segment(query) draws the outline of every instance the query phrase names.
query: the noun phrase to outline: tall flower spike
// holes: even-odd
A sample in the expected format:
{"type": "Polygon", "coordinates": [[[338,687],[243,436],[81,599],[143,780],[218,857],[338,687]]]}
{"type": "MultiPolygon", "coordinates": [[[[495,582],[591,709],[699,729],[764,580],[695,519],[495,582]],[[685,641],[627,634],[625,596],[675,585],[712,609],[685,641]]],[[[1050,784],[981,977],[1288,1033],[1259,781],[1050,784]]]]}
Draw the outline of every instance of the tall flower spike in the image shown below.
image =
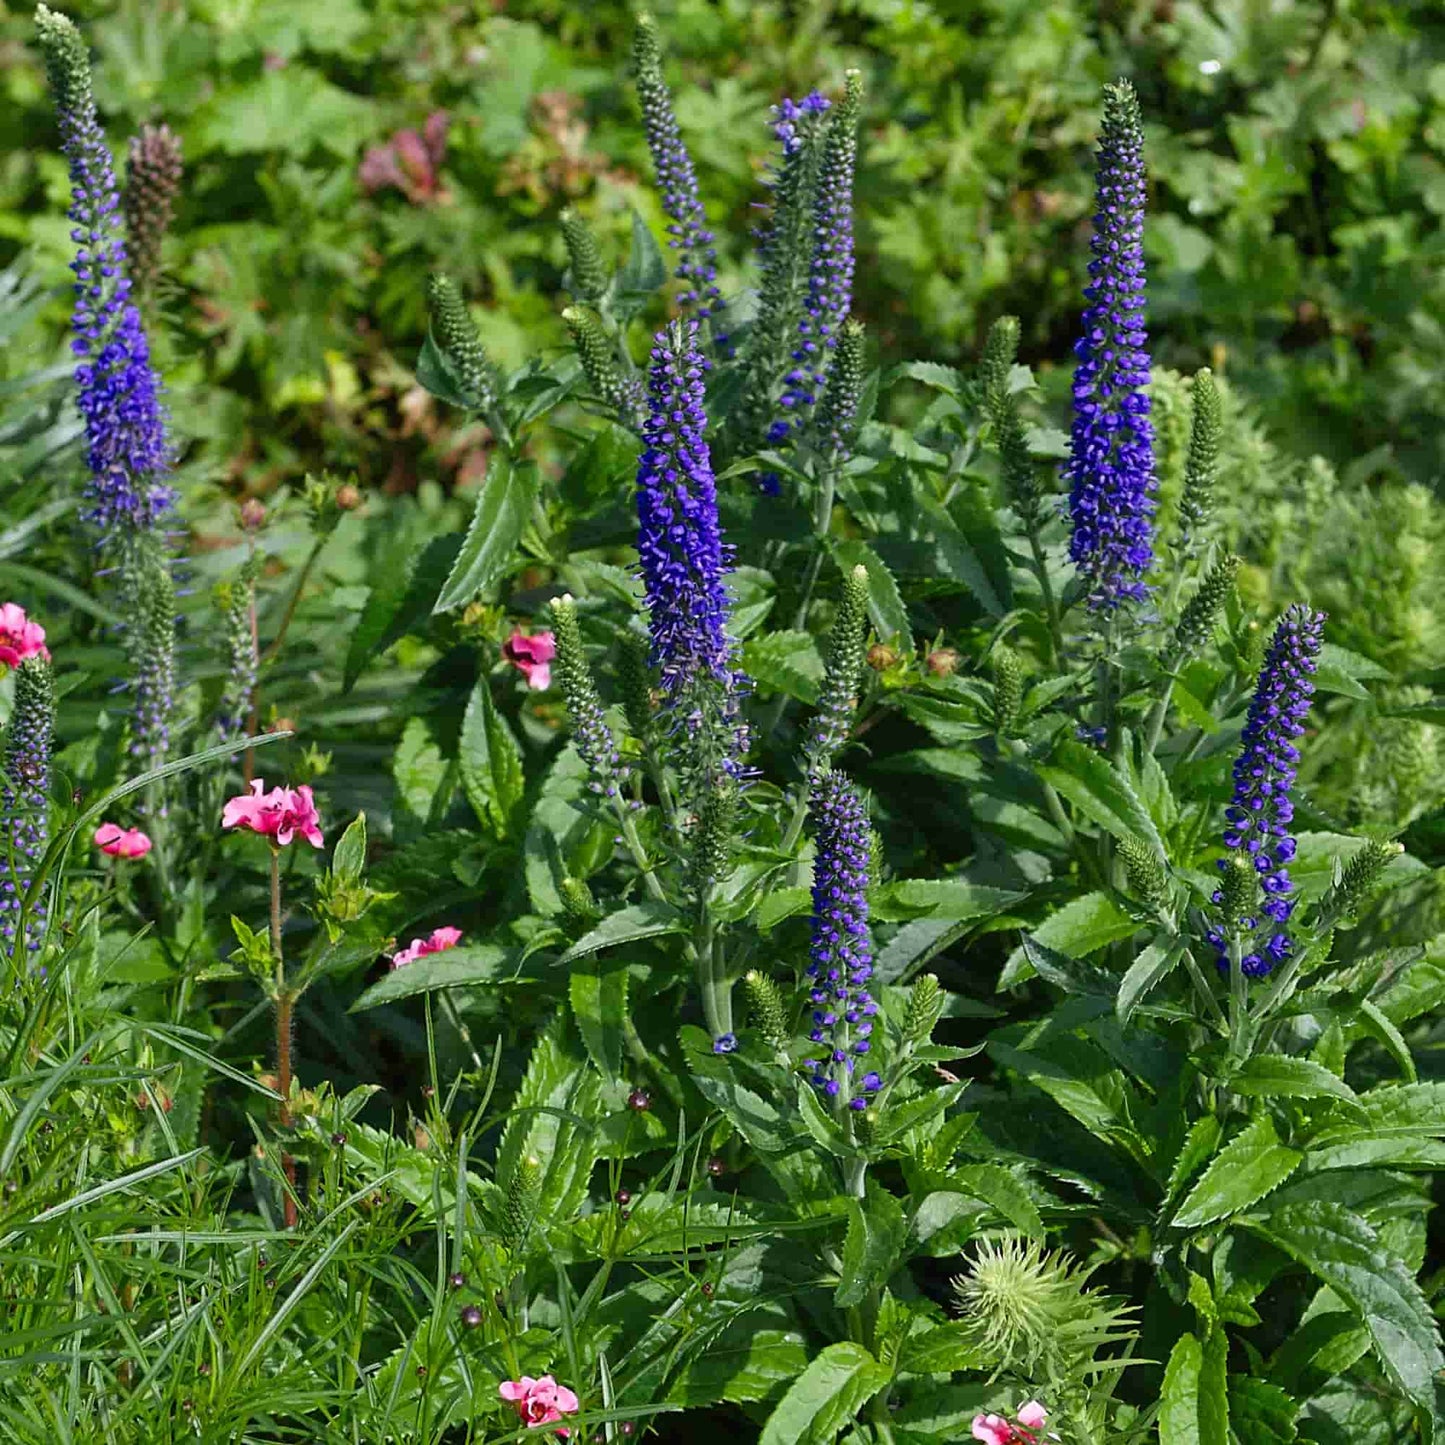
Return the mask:
{"type": "MultiPolygon", "coordinates": [[[[23,898],[48,842],[50,762],[53,735],[54,699],[49,659],[37,653],[20,662],[15,670],[14,705],[5,742],[0,792],[0,816],[4,821],[0,859],[0,939],[16,964],[23,898]]],[[[25,950],[33,955],[40,950],[45,920],[43,903],[38,901],[25,916],[25,950]]]]}
{"type": "Polygon", "coordinates": [[[497,386],[494,370],[464,301],[454,281],[444,274],[435,273],[428,277],[427,292],[432,330],[437,344],[452,364],[465,391],[474,398],[477,409],[486,413],[497,405],[497,386]]]}
{"type": "Polygon", "coordinates": [[[608,723],[585,656],[573,598],[569,594],[555,600],[551,605],[557,652],[556,661],[558,678],[565,698],[576,750],[588,768],[591,790],[610,799],[619,798],[627,773],[616,740],[608,723]]]}
{"type": "Polygon", "coordinates": [[[171,222],[183,172],[181,140],[164,124],[158,126],[146,125],[129,142],[124,199],[125,231],[129,256],[129,274],[138,293],[145,294],[152,289],[160,271],[160,249],[171,222]]]}
{"type": "Polygon", "coordinates": [[[813,246],[807,286],[793,359],[795,365],[786,376],[787,387],[781,399],[784,424],[795,433],[819,398],[851,306],[854,270],[853,193],[858,144],[857,133],[863,90],[859,71],[847,71],[844,97],[831,116],[822,153],[813,208],[813,246]]]}
{"type": "Polygon", "coordinates": [[[840,469],[851,459],[859,425],[859,412],[865,375],[865,328],[860,321],[851,318],[844,323],[822,397],[813,419],[813,434],[817,448],[831,468],[840,469]]]}
{"type": "Polygon", "coordinates": [[[639,559],[648,612],[652,664],[658,669],[664,709],[685,736],[679,750],[681,765],[700,798],[719,774],[740,777],[748,733],[739,715],[745,680],[735,666],[735,644],[725,631],[730,607],[725,583],[731,569],[731,550],[722,539],[714,477],[705,432],[703,376],[706,367],[697,349],[697,322],[679,320],[658,336],[651,354],[649,414],[638,472],[639,559]]]}
{"type": "MultiPolygon", "coordinates": [[[[830,100],[815,91],[799,102],[785,97],[773,111],[772,130],[781,147],[781,159],[767,178],[772,195],[767,223],[756,231],[761,276],[758,293],[758,311],[749,336],[743,404],[744,432],[756,446],[785,443],[792,431],[787,374],[798,369],[791,360],[808,285],[813,249],[814,209],[830,100]]],[[[761,479],[765,491],[777,491],[777,477],[768,473],[761,479]]]]}
{"type": "MultiPolygon", "coordinates": [[[[1254,947],[1259,918],[1247,914],[1234,929],[1211,928],[1208,939],[1218,951],[1221,968],[1229,969],[1229,933],[1243,936],[1242,970],[1247,977],[1263,977],[1291,955],[1291,942],[1283,927],[1293,910],[1292,885],[1288,865],[1296,854],[1296,840],[1288,833],[1294,810],[1290,794],[1300,755],[1293,741],[1303,735],[1314,689],[1313,678],[1323,640],[1324,615],[1297,603],[1287,610],[1276,627],[1251,703],[1234,772],[1234,793],[1222,839],[1232,858],[1220,861],[1223,869],[1233,860],[1249,859],[1264,896],[1259,909],[1274,925],[1262,947],[1254,947]]],[[[1222,889],[1213,896],[1217,905],[1226,904],[1222,889]]]]}
{"type": "Polygon", "coordinates": [[[569,207],[561,213],[560,222],[569,259],[569,289],[578,300],[594,304],[602,298],[609,284],[609,277],[595,236],[585,220],[569,207]]]}
{"type": "Polygon", "coordinates": [[[622,423],[639,431],[645,419],[646,409],[645,393],[640,377],[623,375],[618,365],[614,347],[594,315],[580,307],[568,307],[561,313],[570,332],[585,374],[595,394],[614,409],[622,423]]]}
{"type": "Polygon", "coordinates": [[[172,491],[157,479],[168,470],[170,457],[158,382],[138,309],[132,300],[125,245],[120,229],[118,188],[113,163],[95,108],[86,46],[71,20],[41,4],[36,9],[37,35],[46,63],[72,186],[71,238],[76,244],[72,351],[79,359],[75,372],[78,406],[85,423],[89,473],[88,514],[107,540],[159,523],[174,499],[172,491]]]}
{"type": "Polygon", "coordinates": [[[1187,551],[1196,545],[1213,512],[1213,490],[1218,468],[1218,456],[1223,427],[1219,391],[1211,371],[1203,368],[1193,377],[1191,433],[1186,458],[1183,488],[1180,504],[1180,545],[1187,551]]]}
{"type": "Polygon", "coordinates": [[[999,454],[1004,494],[1031,534],[1043,518],[1038,471],[1029,448],[1017,396],[1009,387],[1009,375],[1015,359],[1019,336],[1018,318],[1003,316],[990,328],[980,369],[985,403],[999,454]]]}
{"type": "Polygon", "coordinates": [[[679,254],[675,274],[685,287],[678,300],[700,321],[720,312],[720,292],[716,282],[716,250],[713,233],[707,227],[694,167],[677,122],[671,94],[663,74],[660,44],[654,20],[646,13],[638,18],[633,54],[636,82],[646,139],[652,158],[663,209],[669,218],[669,246],[679,254]]]}
{"type": "Polygon", "coordinates": [[[218,731],[223,741],[244,733],[251,712],[259,669],[257,642],[253,624],[255,589],[258,562],[253,556],[243,567],[238,577],[218,588],[217,602],[224,611],[224,626],[227,669],[216,717],[218,731]]]}
{"type": "Polygon", "coordinates": [[[170,731],[174,712],[176,676],[175,642],[176,618],[174,584],[158,538],[140,538],[128,548],[121,565],[123,599],[129,621],[124,637],[132,668],[134,695],[132,750],[147,771],[159,767],[169,760],[170,731]]]}
{"type": "Polygon", "coordinates": [[[1091,586],[1091,606],[1106,612],[1146,596],[1144,578],[1152,563],[1155,474],[1149,404],[1150,357],[1144,347],[1145,271],[1142,244],[1145,198],[1143,136],[1137,97],[1127,81],[1106,88],[1104,117],[1097,155],[1097,200],[1082,333],[1075,350],[1078,362],[1073,385],[1074,416],[1070,459],[1066,466],[1073,529],[1070,557],[1091,586]]]}
{"type": "Polygon", "coordinates": [[[851,731],[864,664],[869,579],[866,568],[860,564],[848,572],[830,636],[818,706],[803,746],[807,769],[810,774],[829,768],[836,753],[843,747],[851,731]]]}
{"type": "Polygon", "coordinates": [[[810,961],[807,968],[812,1006],[810,1040],[826,1048],[819,1057],[803,1061],[813,1085],[837,1106],[865,1110],[868,1097],[882,1087],[881,1075],[867,1066],[876,1005],[866,986],[872,975],[872,953],[867,896],[871,850],[871,836],[864,802],[856,788],[840,773],[828,772],[814,780],[810,797],[810,818],[816,841],[810,961]]]}

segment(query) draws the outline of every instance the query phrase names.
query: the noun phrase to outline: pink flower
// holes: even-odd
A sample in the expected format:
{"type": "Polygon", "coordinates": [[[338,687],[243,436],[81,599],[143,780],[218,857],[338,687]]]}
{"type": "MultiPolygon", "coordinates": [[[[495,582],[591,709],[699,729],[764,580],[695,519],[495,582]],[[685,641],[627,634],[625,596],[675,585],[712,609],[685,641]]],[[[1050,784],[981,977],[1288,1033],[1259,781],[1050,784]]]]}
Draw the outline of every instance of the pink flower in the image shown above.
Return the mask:
{"type": "MultiPolygon", "coordinates": [[[[499,1394],[502,1399],[513,1404],[520,1419],[531,1428],[553,1424],[567,1415],[576,1413],[579,1409],[579,1400],[574,1392],[558,1384],[550,1374],[536,1379],[524,1375],[519,1381],[503,1381],[499,1386],[499,1394]]],[[[570,1434],[566,1428],[558,1428],[556,1434],[565,1438],[570,1434]]]]}
{"type": "Polygon", "coordinates": [[[502,656],[523,674],[530,690],[545,690],[551,686],[551,663],[556,653],[555,635],[549,630],[528,636],[517,629],[502,647],[502,656]]]}
{"type": "Polygon", "coordinates": [[[414,939],[410,945],[394,954],[391,961],[393,968],[400,967],[426,955],[446,951],[456,946],[462,938],[462,930],[449,926],[436,928],[427,939],[414,939]]]}
{"type": "Polygon", "coordinates": [[[388,141],[367,150],[358,170],[358,179],[368,195],[389,187],[402,191],[413,204],[426,204],[447,199],[447,193],[441,185],[439,170],[445,155],[450,119],[445,111],[436,111],[428,117],[421,133],[410,129],[398,131],[388,141]]]}
{"type": "Polygon", "coordinates": [[[1032,1430],[1040,1430],[1044,1425],[1047,1418],[1047,1410],[1037,1401],[1029,1401],[1019,1409],[1017,1418],[1020,1424],[1032,1430]]]}
{"type": "Polygon", "coordinates": [[[1018,1424],[1014,1425],[1003,1417],[993,1414],[976,1416],[972,1423],[972,1437],[986,1445],[1034,1445],[1038,1438],[1036,1432],[1042,1428],[1047,1418],[1047,1411],[1038,1401],[1029,1401],[1018,1409],[1018,1424]]]}
{"type": "Polygon", "coordinates": [[[28,620],[26,613],[15,603],[7,602],[0,606],[0,663],[13,668],[31,656],[38,655],[49,662],[50,654],[45,645],[45,629],[39,624],[28,620]]]}
{"type": "Polygon", "coordinates": [[[152,848],[152,840],[140,829],[123,829],[115,823],[103,823],[96,831],[93,842],[108,856],[132,859],[144,857],[152,848]]]}
{"type": "Polygon", "coordinates": [[[263,780],[257,779],[251,783],[252,794],[234,797],[225,804],[222,821],[223,828],[243,828],[274,839],[278,846],[288,845],[298,833],[315,847],[324,845],[311,789],[307,784],[295,789],[279,787],[267,793],[263,780]]]}

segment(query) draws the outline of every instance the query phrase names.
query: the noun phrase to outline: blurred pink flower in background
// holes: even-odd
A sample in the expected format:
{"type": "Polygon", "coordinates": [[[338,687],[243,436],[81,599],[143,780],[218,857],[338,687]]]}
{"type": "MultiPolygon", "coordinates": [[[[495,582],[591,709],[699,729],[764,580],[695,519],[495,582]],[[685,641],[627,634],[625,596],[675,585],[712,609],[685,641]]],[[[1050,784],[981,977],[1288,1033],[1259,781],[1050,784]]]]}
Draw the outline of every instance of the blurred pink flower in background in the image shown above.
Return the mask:
{"type": "Polygon", "coordinates": [[[523,674],[530,690],[545,690],[551,686],[551,664],[556,652],[555,636],[550,630],[528,635],[516,630],[502,647],[502,657],[523,674]]]}
{"type": "Polygon", "coordinates": [[[462,938],[462,931],[449,925],[435,929],[427,939],[414,939],[410,945],[392,955],[391,964],[394,969],[412,962],[421,957],[455,948],[462,938]]]}
{"type": "Polygon", "coordinates": [[[140,829],[124,829],[114,823],[103,823],[94,834],[94,843],[109,856],[131,859],[144,857],[152,848],[151,839],[140,829]]]}
{"type": "Polygon", "coordinates": [[[386,142],[369,148],[359,166],[358,178],[364,190],[369,194],[391,187],[401,190],[414,205],[429,204],[446,199],[447,195],[440,181],[440,167],[445,154],[450,121],[447,112],[438,110],[428,117],[420,133],[412,129],[399,130],[386,142]]]}

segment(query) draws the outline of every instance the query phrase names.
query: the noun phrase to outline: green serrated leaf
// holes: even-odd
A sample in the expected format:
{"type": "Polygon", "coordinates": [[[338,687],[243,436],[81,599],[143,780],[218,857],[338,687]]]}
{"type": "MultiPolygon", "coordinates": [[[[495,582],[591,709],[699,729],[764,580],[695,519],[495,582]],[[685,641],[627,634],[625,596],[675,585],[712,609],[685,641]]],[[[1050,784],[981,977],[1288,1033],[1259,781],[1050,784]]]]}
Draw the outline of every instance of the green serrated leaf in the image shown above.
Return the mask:
{"type": "Polygon", "coordinates": [[[685,921],[675,908],[659,900],[648,900],[629,906],[610,915],[567,950],[556,962],[560,965],[567,965],[577,960],[624,943],[686,931],[685,921]]]}
{"type": "Polygon", "coordinates": [[[459,764],[464,791],[482,827],[498,838],[505,838],[514,831],[516,809],[525,792],[525,780],[520,749],[505,719],[497,711],[491,695],[489,679],[484,675],[476,682],[465,712],[460,740],[459,764]]]}
{"type": "Polygon", "coordinates": [[[443,952],[424,956],[391,971],[365,991],[351,1006],[350,1012],[359,1012],[419,994],[445,988],[474,985],[492,982],[513,972],[518,960],[517,951],[490,944],[464,945],[443,952]]]}
{"type": "Polygon", "coordinates": [[[849,1340],[829,1345],[816,1356],[789,1389],[769,1417],[759,1439],[759,1445],[830,1445],[844,1427],[854,1422],[863,1406],[889,1382],[892,1372],[862,1346],[849,1340]]]}
{"type": "Polygon", "coordinates": [[[615,964],[604,968],[594,956],[578,961],[573,968],[569,982],[569,997],[581,1037],[590,1057],[605,1079],[614,1080],[621,1077],[623,1047],[628,1005],[628,971],[625,964],[615,964]]]}
{"type": "Polygon", "coordinates": [[[1258,1055],[1246,1061],[1228,1081],[1230,1088],[1239,1094],[1272,1097],[1298,1097],[1305,1098],[1334,1097],[1352,1104],[1357,1103],[1355,1092],[1342,1080],[1318,1063],[1302,1057],[1279,1055],[1258,1055]]]}
{"type": "Polygon", "coordinates": [[[1239,1213],[1250,1208],[1283,1183],[1294,1172],[1304,1157],[1301,1152],[1281,1144],[1269,1116],[1261,1115],[1255,1118],[1217,1154],[1208,1169],[1180,1206],[1172,1223],[1179,1228],[1196,1228],[1239,1213]]]}
{"type": "Polygon", "coordinates": [[[897,1265],[908,1234],[908,1225],[901,1201],[870,1179],[865,1200],[848,1199],[848,1224],[844,1245],[840,1280],[833,1299],[838,1308],[847,1308],[861,1303],[871,1291],[882,1286],[897,1265]]]}
{"type": "Polygon", "coordinates": [[[534,462],[510,463],[505,453],[494,454],[474,510],[473,516],[455,563],[432,609],[437,614],[465,605],[509,571],[522,536],[533,515],[539,488],[539,472],[534,462]]]}
{"type": "Polygon", "coordinates": [[[860,564],[867,568],[869,580],[869,615],[873,626],[880,638],[886,641],[902,636],[906,645],[911,646],[911,628],[906,607],[892,574],[875,552],[861,541],[849,540],[835,545],[833,552],[834,562],[844,574],[860,564]]]}

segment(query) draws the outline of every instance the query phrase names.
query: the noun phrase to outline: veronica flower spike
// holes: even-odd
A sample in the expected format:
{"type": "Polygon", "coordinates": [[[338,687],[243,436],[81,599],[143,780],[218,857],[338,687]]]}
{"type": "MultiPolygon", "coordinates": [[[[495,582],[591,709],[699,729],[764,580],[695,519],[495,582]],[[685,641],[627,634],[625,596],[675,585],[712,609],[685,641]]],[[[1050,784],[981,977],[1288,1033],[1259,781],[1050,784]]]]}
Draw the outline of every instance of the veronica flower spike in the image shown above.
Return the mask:
{"type": "Polygon", "coordinates": [[[823,1047],[818,1056],[804,1061],[812,1085],[836,1106],[861,1111],[882,1085],[881,1075],[869,1066],[873,1021],[878,1008],[866,986],[873,973],[867,892],[871,846],[866,807],[856,787],[839,772],[825,772],[813,782],[810,798],[810,815],[817,846],[812,893],[812,937],[807,975],[811,982],[811,1041],[823,1047]]]}
{"type": "Polygon", "coordinates": [[[37,37],[46,62],[72,187],[71,236],[76,245],[72,351],[79,358],[75,373],[78,406],[86,425],[89,515],[107,539],[161,523],[174,495],[159,479],[168,469],[170,458],[159,388],[138,309],[132,299],[114,163],[96,112],[86,45],[71,20],[41,4],[36,9],[37,37]]]}
{"type": "Polygon", "coordinates": [[[1155,473],[1149,397],[1150,357],[1145,348],[1145,271],[1142,245],[1145,197],[1142,129],[1137,96],[1127,81],[1106,88],[1104,119],[1097,153],[1096,208],[1082,333],[1076,345],[1071,453],[1065,468],[1073,530],[1069,555],[1091,586],[1091,607],[1108,612],[1146,595],[1144,578],[1152,564],[1155,473]]]}
{"type": "Polygon", "coordinates": [[[697,349],[697,322],[674,322],[657,338],[651,354],[649,408],[637,484],[639,565],[645,589],[653,665],[659,670],[664,709],[681,732],[680,765],[700,796],[719,775],[740,778],[749,734],[739,714],[746,681],[735,665],[735,644],[726,631],[729,609],[726,581],[731,569],[731,549],[723,542],[714,476],[705,431],[703,378],[706,365],[697,349]]]}
{"type": "MultiPolygon", "coordinates": [[[[16,665],[14,703],[6,735],[0,779],[0,817],[5,831],[0,839],[0,946],[7,955],[19,953],[24,898],[49,840],[49,790],[54,721],[54,694],[48,655],[37,651],[16,665]]],[[[33,955],[39,951],[45,931],[44,903],[37,900],[23,920],[24,948],[33,955]]]]}
{"type": "MultiPolygon", "coordinates": [[[[1220,862],[1224,870],[1236,865],[1231,860],[1247,859],[1263,897],[1257,909],[1269,920],[1267,939],[1258,948],[1254,937],[1261,926],[1251,899],[1239,921],[1209,930],[1222,970],[1230,969],[1230,932],[1243,939],[1241,970],[1246,977],[1263,977],[1290,956],[1293,947],[1284,927],[1293,911],[1292,884],[1288,866],[1296,854],[1296,839],[1289,833],[1294,808],[1290,795],[1300,756],[1295,740],[1303,735],[1314,689],[1313,677],[1323,640],[1324,615],[1297,603],[1287,610],[1276,627],[1249,710],[1234,771],[1234,796],[1227,810],[1223,841],[1232,856],[1220,862]]],[[[1227,905],[1224,888],[1214,894],[1215,904],[1227,905]]]]}

